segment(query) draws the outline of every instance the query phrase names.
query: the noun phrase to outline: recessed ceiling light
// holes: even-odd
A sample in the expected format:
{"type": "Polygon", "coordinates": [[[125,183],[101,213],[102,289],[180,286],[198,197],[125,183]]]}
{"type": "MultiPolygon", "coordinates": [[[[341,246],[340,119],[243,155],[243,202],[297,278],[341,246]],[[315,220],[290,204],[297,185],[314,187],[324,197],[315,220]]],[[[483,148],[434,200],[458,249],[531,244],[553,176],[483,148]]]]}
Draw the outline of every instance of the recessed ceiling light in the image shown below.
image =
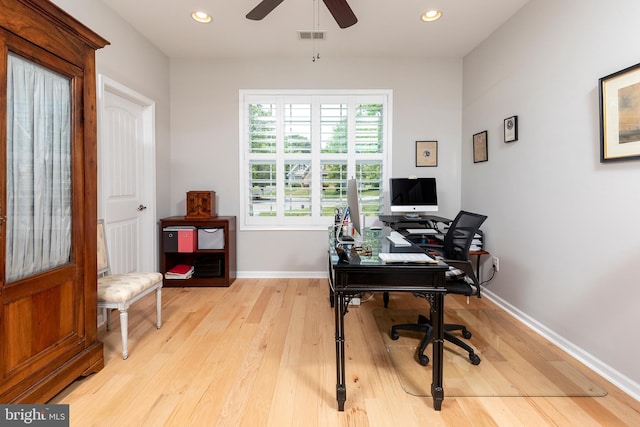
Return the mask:
{"type": "Polygon", "coordinates": [[[198,11],[194,11],[191,16],[194,20],[200,23],[210,23],[212,19],[206,12],[198,11]]]}
{"type": "Polygon", "coordinates": [[[426,22],[430,22],[435,21],[441,18],[442,14],[441,11],[437,10],[429,10],[421,15],[421,20],[426,22]]]}

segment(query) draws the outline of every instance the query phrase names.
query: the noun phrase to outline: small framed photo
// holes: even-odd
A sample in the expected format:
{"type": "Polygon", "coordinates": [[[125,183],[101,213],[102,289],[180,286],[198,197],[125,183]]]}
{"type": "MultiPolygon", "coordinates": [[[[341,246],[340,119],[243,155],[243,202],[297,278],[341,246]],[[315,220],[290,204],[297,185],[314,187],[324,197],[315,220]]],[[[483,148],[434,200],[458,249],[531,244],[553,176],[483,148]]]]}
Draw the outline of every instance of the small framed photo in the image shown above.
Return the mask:
{"type": "Polygon", "coordinates": [[[474,163],[484,162],[488,161],[488,149],[487,145],[488,135],[488,131],[484,131],[480,132],[473,135],[473,159],[474,163]]]}
{"type": "Polygon", "coordinates": [[[438,141],[416,141],[416,167],[437,167],[437,149],[438,141]]]}
{"type": "Polygon", "coordinates": [[[512,116],[504,120],[504,142],[506,143],[513,142],[518,140],[518,116],[512,116]]]}
{"type": "Polygon", "coordinates": [[[600,111],[601,162],[640,159],[640,63],[599,79],[600,111]]]}

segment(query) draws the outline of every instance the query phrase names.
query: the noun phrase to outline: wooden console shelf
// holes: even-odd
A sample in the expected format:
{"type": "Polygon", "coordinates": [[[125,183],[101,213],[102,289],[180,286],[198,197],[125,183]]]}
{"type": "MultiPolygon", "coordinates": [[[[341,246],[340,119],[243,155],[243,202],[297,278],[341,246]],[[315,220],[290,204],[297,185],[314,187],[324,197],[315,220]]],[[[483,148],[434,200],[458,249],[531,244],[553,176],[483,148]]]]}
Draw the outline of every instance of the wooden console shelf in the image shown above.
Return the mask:
{"type": "Polygon", "coordinates": [[[164,279],[164,287],[222,287],[229,286],[236,279],[236,216],[219,216],[208,218],[193,218],[187,219],[183,216],[166,217],[160,220],[160,267],[163,274],[177,265],[181,264],[192,265],[196,267],[193,277],[186,279],[164,279]],[[174,227],[193,228],[196,242],[195,248],[190,252],[179,251],[177,247],[172,245],[171,238],[166,233],[165,229],[174,227]],[[198,231],[203,231],[217,229],[224,232],[224,239],[214,245],[217,249],[206,249],[202,248],[204,242],[197,242],[198,231]]]}

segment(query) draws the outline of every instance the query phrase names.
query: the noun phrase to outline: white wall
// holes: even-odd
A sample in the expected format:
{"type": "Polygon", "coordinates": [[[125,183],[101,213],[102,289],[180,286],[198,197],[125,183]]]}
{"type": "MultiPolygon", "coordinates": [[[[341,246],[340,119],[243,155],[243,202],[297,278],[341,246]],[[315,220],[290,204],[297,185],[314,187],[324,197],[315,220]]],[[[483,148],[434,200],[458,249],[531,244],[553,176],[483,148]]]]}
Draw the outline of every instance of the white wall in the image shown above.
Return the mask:
{"type": "MultiPolygon", "coordinates": [[[[188,190],[216,190],[218,215],[239,215],[239,124],[239,89],[393,89],[392,172],[394,176],[434,176],[438,179],[441,216],[453,216],[460,208],[460,144],[462,88],[462,60],[387,59],[332,59],[329,52],[322,52],[322,58],[314,63],[306,56],[298,58],[276,58],[269,60],[191,60],[171,59],[171,159],[172,181],[171,185],[172,213],[181,216],[185,211],[185,195],[188,190]],[[435,139],[439,141],[437,168],[415,168],[415,140],[435,139]]],[[[238,268],[240,276],[326,276],[327,232],[294,232],[240,231],[238,235],[238,268]]]]}
{"type": "Polygon", "coordinates": [[[159,50],[99,0],[53,0],[54,3],[95,32],[109,41],[110,45],[96,52],[96,68],[98,74],[102,74],[156,102],[156,189],[156,215],[160,217],[168,215],[170,199],[168,190],[171,176],[168,163],[169,155],[169,117],[170,111],[169,92],[169,59],[159,50]]]}
{"type": "Polygon", "coordinates": [[[487,214],[489,218],[483,228],[487,234],[488,250],[500,258],[500,270],[488,289],[520,315],[534,319],[538,326],[565,343],[636,396],[640,396],[638,361],[640,342],[637,338],[637,305],[640,300],[640,278],[637,267],[640,257],[640,161],[600,164],[598,78],[640,62],[640,50],[636,42],[640,37],[640,3],[636,0],[612,0],[604,3],[598,0],[533,0],[512,19],[464,59],[463,108],[462,207],[487,214]],[[482,130],[489,130],[489,162],[472,164],[471,135],[482,130]],[[519,141],[508,144],[502,142],[503,119],[513,115],[519,115],[519,141]]]}

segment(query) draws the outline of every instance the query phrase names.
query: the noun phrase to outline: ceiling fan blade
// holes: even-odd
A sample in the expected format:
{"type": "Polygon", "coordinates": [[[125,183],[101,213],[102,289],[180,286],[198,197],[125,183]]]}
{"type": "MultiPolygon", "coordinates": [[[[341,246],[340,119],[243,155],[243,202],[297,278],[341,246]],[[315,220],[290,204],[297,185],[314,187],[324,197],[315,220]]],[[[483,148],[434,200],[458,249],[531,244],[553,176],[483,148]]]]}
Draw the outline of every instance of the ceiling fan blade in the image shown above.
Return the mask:
{"type": "Polygon", "coordinates": [[[265,17],[272,11],[281,3],[285,0],[262,0],[259,4],[246,15],[246,19],[257,20],[261,20],[265,17]]]}
{"type": "Polygon", "coordinates": [[[338,24],[340,28],[346,28],[351,26],[358,22],[357,18],[352,10],[348,4],[346,0],[323,0],[326,6],[338,24]]]}

